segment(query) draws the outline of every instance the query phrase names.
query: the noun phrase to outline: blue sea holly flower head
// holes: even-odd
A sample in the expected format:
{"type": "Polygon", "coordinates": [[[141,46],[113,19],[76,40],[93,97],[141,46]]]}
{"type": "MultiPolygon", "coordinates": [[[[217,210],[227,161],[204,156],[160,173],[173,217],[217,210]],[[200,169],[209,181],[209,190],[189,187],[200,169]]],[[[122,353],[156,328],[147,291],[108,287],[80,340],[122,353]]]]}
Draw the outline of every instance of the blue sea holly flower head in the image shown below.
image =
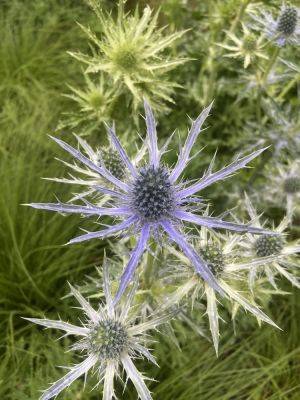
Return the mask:
{"type": "Polygon", "coordinates": [[[97,239],[115,236],[122,232],[136,237],[136,245],[133,250],[123,273],[118,291],[115,298],[115,303],[119,300],[132,278],[144,252],[151,236],[155,239],[160,237],[159,233],[164,232],[181,250],[191,262],[197,273],[214,289],[225,294],[214,275],[201,255],[196,252],[184,232],[184,224],[191,224],[204,226],[210,229],[219,228],[231,230],[238,232],[249,232],[255,234],[271,234],[267,230],[237,223],[225,221],[219,218],[201,215],[203,204],[196,194],[216,182],[222,181],[233,174],[238,170],[245,167],[249,162],[262,153],[266,149],[260,149],[246,156],[235,159],[232,163],[218,171],[213,172],[214,156],[208,169],[199,180],[191,182],[179,178],[192,158],[190,154],[194,144],[211,109],[212,104],[203,110],[196,120],[192,124],[185,142],[179,153],[176,165],[171,170],[160,160],[167,147],[158,148],[156,125],[153,113],[148,103],[145,101],[147,136],[145,140],[150,159],[141,166],[137,166],[132,163],[117,136],[113,127],[109,128],[109,133],[111,141],[118,152],[128,171],[124,179],[119,179],[110,172],[100,160],[100,164],[93,161],[78,150],[58,138],[52,138],[55,142],[93,172],[97,174],[108,183],[97,187],[99,193],[110,194],[113,200],[109,205],[102,207],[83,199],[85,205],[56,203],[31,203],[31,207],[63,213],[74,213],[83,215],[100,217],[109,216],[113,218],[112,224],[98,231],[86,233],[73,239],[68,243],[77,243],[92,239],[97,239]],[[116,223],[117,218],[122,221],[116,223]]]}
{"type": "Polygon", "coordinates": [[[169,321],[172,317],[172,313],[157,314],[149,316],[147,320],[140,322],[137,308],[131,305],[137,285],[133,285],[126,298],[116,306],[113,303],[113,299],[110,288],[107,263],[104,261],[103,287],[106,303],[99,305],[98,309],[93,308],[90,304],[75,288],[70,285],[71,293],[77,300],[86,316],[85,321],[78,326],[58,320],[24,318],[31,322],[49,328],[59,329],[65,332],[65,336],[70,335],[80,338],[71,346],[71,350],[80,352],[84,358],[82,362],[69,368],[69,372],[43,392],[39,400],[48,400],[55,397],[82,375],[86,376],[89,370],[97,371],[98,382],[97,386],[103,383],[103,400],[109,400],[116,399],[114,388],[114,378],[120,376],[120,368],[126,372],[127,380],[131,380],[141,400],[151,400],[152,396],[145,383],[146,378],[139,372],[134,364],[133,360],[137,358],[145,358],[156,365],[158,365],[146,345],[150,343],[149,331],[155,329],[160,325],[169,321]]]}
{"type": "Polygon", "coordinates": [[[257,24],[256,28],[264,31],[267,37],[275,42],[279,47],[283,47],[287,44],[292,44],[299,45],[300,41],[300,10],[297,6],[290,5],[283,3],[279,14],[275,20],[272,14],[264,10],[259,14],[251,13],[251,17],[255,20],[257,24]]]}
{"type": "MultiPolygon", "coordinates": [[[[240,307],[251,314],[256,317],[259,322],[263,321],[273,326],[278,328],[276,324],[257,306],[250,292],[241,294],[239,287],[239,282],[243,282],[245,278],[245,267],[251,265],[245,262],[241,264],[238,262],[244,259],[238,243],[243,237],[235,234],[231,235],[217,233],[212,233],[205,227],[201,227],[194,239],[194,247],[204,260],[231,302],[232,308],[231,312],[233,316],[235,310],[240,307]]],[[[219,321],[221,318],[218,311],[220,305],[227,307],[228,304],[223,304],[218,298],[216,291],[201,279],[194,271],[188,258],[174,247],[169,247],[169,252],[181,262],[177,267],[177,274],[180,278],[176,288],[165,300],[161,309],[166,310],[170,307],[181,303],[184,298],[188,298],[192,308],[205,297],[206,301],[206,313],[209,323],[212,339],[216,353],[218,356],[220,334],[219,321]]]]}
{"type": "MultiPolygon", "coordinates": [[[[247,233],[243,239],[239,243],[243,251],[245,256],[248,261],[243,262],[232,268],[232,271],[245,269],[248,273],[249,286],[252,292],[255,282],[263,273],[273,287],[278,290],[276,280],[278,276],[284,277],[295,287],[300,288],[300,281],[298,256],[300,252],[300,241],[296,240],[288,243],[286,231],[291,220],[286,215],[274,230],[275,235],[263,235],[255,237],[247,233]]],[[[245,197],[245,206],[254,226],[260,228],[264,228],[265,222],[261,222],[261,218],[253,206],[248,196],[245,197]]]]}

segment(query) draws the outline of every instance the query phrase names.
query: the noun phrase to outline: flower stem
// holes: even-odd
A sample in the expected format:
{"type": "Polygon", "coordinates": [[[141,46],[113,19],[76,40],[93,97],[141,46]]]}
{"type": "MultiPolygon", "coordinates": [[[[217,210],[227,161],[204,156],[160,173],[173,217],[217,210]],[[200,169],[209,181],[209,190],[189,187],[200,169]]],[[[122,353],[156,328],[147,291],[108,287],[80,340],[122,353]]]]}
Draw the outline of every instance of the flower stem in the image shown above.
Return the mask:
{"type": "Polygon", "coordinates": [[[147,253],[147,257],[144,269],[144,277],[145,289],[149,289],[151,288],[154,277],[154,271],[155,257],[152,252],[153,250],[155,254],[155,249],[152,250],[147,253]]]}
{"type": "Polygon", "coordinates": [[[275,64],[279,54],[280,50],[280,49],[278,46],[273,53],[272,57],[271,57],[264,73],[262,82],[264,86],[272,69],[275,64]]]}
{"type": "Polygon", "coordinates": [[[300,76],[297,74],[283,89],[279,95],[277,96],[275,100],[278,101],[282,100],[289,91],[299,80],[300,76]]]}
{"type": "Polygon", "coordinates": [[[255,169],[246,186],[245,191],[247,192],[253,185],[257,178],[261,175],[262,175],[262,172],[265,167],[271,159],[273,155],[273,154],[270,150],[264,154],[266,155],[264,156],[262,156],[260,161],[256,168],[255,169]]]}
{"type": "Polygon", "coordinates": [[[252,0],[244,0],[240,6],[240,7],[236,16],[232,23],[230,29],[228,30],[232,33],[235,31],[245,12],[248,5],[251,1],[252,0]]]}

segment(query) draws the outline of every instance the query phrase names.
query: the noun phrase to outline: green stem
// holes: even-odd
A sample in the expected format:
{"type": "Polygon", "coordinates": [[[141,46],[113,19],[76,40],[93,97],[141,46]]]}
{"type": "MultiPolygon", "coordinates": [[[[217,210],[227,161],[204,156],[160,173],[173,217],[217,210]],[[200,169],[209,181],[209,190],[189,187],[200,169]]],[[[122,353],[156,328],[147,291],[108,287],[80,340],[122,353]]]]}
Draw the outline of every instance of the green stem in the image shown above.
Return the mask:
{"type": "Polygon", "coordinates": [[[244,0],[241,5],[235,18],[233,21],[229,30],[232,34],[235,31],[245,12],[247,7],[251,0],[244,0]]]}
{"type": "Polygon", "coordinates": [[[263,170],[267,164],[271,159],[273,154],[272,153],[270,150],[266,153],[265,157],[262,156],[260,161],[256,168],[255,167],[254,171],[247,184],[245,189],[246,193],[254,183],[258,177],[260,175],[261,175],[263,170]]]}
{"type": "Polygon", "coordinates": [[[256,102],[256,117],[258,122],[261,123],[261,116],[262,118],[261,111],[261,105],[262,93],[261,88],[258,88],[256,102]]]}
{"type": "MultiPolygon", "coordinates": [[[[212,100],[215,94],[215,90],[218,73],[218,64],[215,63],[217,56],[218,51],[216,50],[216,46],[210,46],[210,53],[208,57],[208,60],[206,64],[209,75],[207,86],[207,91],[204,97],[204,104],[206,104],[212,100]]],[[[244,0],[241,5],[236,16],[229,29],[230,32],[233,33],[242,19],[247,7],[251,0],[244,0]]],[[[217,42],[217,39],[220,29],[219,25],[216,30],[215,28],[211,37],[211,42],[213,43],[217,42]]],[[[210,14],[213,15],[214,10],[211,10],[210,14]]],[[[225,43],[229,39],[225,39],[225,43]]]]}
{"type": "Polygon", "coordinates": [[[273,53],[272,57],[270,59],[263,76],[262,82],[262,86],[264,86],[272,69],[275,64],[279,54],[280,50],[280,49],[278,46],[273,53]]]}
{"type": "Polygon", "coordinates": [[[297,74],[283,89],[279,95],[277,96],[275,100],[278,101],[282,100],[289,91],[299,80],[300,76],[297,74]]]}
{"type": "MultiPolygon", "coordinates": [[[[154,276],[154,272],[155,257],[154,257],[152,252],[149,251],[147,254],[147,258],[146,263],[144,270],[144,289],[148,289],[151,288],[154,276]]],[[[153,249],[154,252],[155,254],[155,249],[153,249]]]]}

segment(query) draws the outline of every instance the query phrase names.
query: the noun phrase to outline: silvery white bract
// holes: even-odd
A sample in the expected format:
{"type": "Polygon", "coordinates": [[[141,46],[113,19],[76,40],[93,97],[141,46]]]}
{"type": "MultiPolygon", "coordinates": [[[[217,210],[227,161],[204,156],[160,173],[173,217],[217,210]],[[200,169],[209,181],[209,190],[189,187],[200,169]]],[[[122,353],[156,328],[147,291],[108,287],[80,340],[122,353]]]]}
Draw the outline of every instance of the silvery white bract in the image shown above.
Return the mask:
{"type": "Polygon", "coordinates": [[[92,239],[97,239],[115,236],[122,232],[136,237],[136,245],[133,250],[123,273],[118,291],[115,298],[115,303],[120,299],[128,284],[132,280],[136,269],[151,237],[157,240],[163,231],[171,241],[175,242],[190,261],[195,269],[196,273],[204,279],[210,287],[224,295],[224,291],[204,260],[191,245],[183,231],[184,224],[190,223],[206,227],[210,229],[219,228],[256,234],[270,234],[270,231],[243,224],[225,221],[221,219],[203,215],[203,201],[195,195],[214,183],[222,181],[231,176],[240,169],[245,167],[249,162],[262,153],[265,149],[258,150],[246,156],[235,159],[232,163],[218,171],[213,172],[214,156],[208,169],[201,178],[192,182],[180,179],[186,167],[191,160],[191,150],[211,109],[212,104],[204,110],[192,124],[184,145],[180,150],[176,165],[171,170],[163,163],[161,159],[166,150],[167,144],[159,150],[157,140],[156,123],[150,106],[145,102],[147,133],[145,141],[149,155],[149,160],[142,165],[136,165],[131,161],[116,135],[113,128],[108,128],[111,141],[118,152],[127,170],[125,178],[120,180],[108,170],[102,161],[96,162],[60,139],[53,138],[53,140],[95,174],[107,182],[101,186],[97,186],[97,192],[111,195],[112,200],[109,206],[101,207],[83,199],[84,205],[56,203],[31,203],[31,207],[63,213],[73,213],[96,217],[109,216],[113,218],[113,223],[99,231],[86,233],[73,239],[68,243],[77,243],[92,239]],[[122,220],[117,223],[116,218],[122,220]]]}
{"type": "MultiPolygon", "coordinates": [[[[250,262],[238,263],[241,258],[239,250],[237,252],[238,244],[242,237],[237,235],[230,235],[210,234],[206,227],[202,227],[195,239],[194,247],[205,261],[221,287],[234,305],[232,309],[237,311],[237,307],[241,307],[256,317],[259,321],[263,321],[277,328],[277,326],[255,303],[253,298],[249,299],[237,289],[239,282],[243,282],[245,278],[245,266],[250,267],[250,262]]],[[[166,309],[180,303],[186,295],[191,302],[192,308],[196,302],[200,302],[202,298],[206,298],[206,314],[209,321],[209,325],[214,346],[217,356],[219,347],[219,320],[221,319],[218,312],[218,305],[222,304],[217,297],[216,291],[204,282],[193,271],[189,259],[173,248],[169,248],[170,253],[176,256],[181,263],[177,271],[180,282],[177,289],[173,293],[168,296],[161,309],[166,309]]]]}
{"type": "Polygon", "coordinates": [[[107,264],[104,262],[103,287],[106,303],[102,305],[96,310],[84,298],[77,290],[70,285],[72,295],[76,298],[85,314],[86,321],[77,326],[58,320],[25,318],[32,322],[50,328],[62,330],[68,335],[73,335],[80,338],[70,349],[84,354],[84,361],[69,368],[71,370],[66,375],[54,383],[41,396],[40,400],[48,400],[56,396],[82,375],[87,375],[88,371],[92,369],[97,373],[98,385],[103,384],[103,400],[109,400],[116,399],[114,388],[114,378],[120,376],[120,368],[124,369],[129,380],[133,383],[141,400],[152,400],[152,395],[144,382],[146,378],[137,370],[132,359],[143,357],[157,365],[154,358],[149,351],[145,344],[149,339],[148,331],[154,329],[171,318],[172,314],[157,314],[140,323],[136,322],[138,317],[136,307],[132,307],[132,301],[136,288],[135,284],[129,292],[127,298],[114,307],[110,287],[107,264]]]}

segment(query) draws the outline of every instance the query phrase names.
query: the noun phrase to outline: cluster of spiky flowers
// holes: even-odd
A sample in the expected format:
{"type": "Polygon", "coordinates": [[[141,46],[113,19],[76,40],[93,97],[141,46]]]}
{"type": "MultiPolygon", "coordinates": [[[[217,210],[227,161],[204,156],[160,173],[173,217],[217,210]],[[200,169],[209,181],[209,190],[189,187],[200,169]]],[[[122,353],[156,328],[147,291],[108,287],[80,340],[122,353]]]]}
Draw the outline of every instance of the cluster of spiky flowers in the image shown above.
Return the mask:
{"type": "Polygon", "coordinates": [[[160,110],[166,108],[166,102],[172,102],[173,89],[179,86],[174,82],[169,81],[166,73],[186,61],[186,59],[168,56],[165,52],[178,39],[183,35],[185,31],[169,34],[164,33],[162,28],[157,28],[158,13],[153,14],[147,5],[140,17],[137,9],[134,15],[127,15],[124,11],[124,2],[120,0],[118,8],[118,14],[116,20],[110,15],[102,10],[100,6],[96,1],[90,0],[89,2],[95,12],[102,31],[99,37],[89,28],[80,25],[90,41],[93,49],[92,54],[83,54],[79,52],[69,52],[74,58],[87,65],[86,73],[103,76],[105,80],[109,79],[113,87],[118,87],[118,92],[114,96],[114,102],[119,95],[126,94],[126,100],[131,98],[134,111],[141,104],[142,98],[146,97],[153,107],[160,110]]]}
{"type": "MultiPolygon", "coordinates": [[[[132,251],[125,255],[124,266],[116,292],[112,296],[108,288],[107,266],[104,267],[104,290],[108,305],[96,311],[72,288],[72,292],[79,301],[89,317],[89,321],[80,328],[58,321],[30,319],[47,327],[55,327],[83,337],[73,348],[87,353],[87,359],[76,366],[63,378],[55,383],[43,394],[42,399],[46,400],[56,396],[60,391],[89,370],[98,366],[99,384],[104,380],[103,398],[108,400],[114,397],[113,380],[121,363],[136,388],[140,398],[150,400],[151,396],[141,376],[134,367],[131,358],[140,355],[154,361],[148,350],[140,343],[138,336],[175,315],[204,337],[205,333],[192,319],[186,310],[205,299],[209,325],[215,349],[218,355],[219,337],[219,326],[218,295],[235,318],[239,306],[254,315],[259,320],[277,326],[257,305],[252,283],[246,293],[241,293],[240,285],[247,282],[247,273],[253,277],[253,271],[260,266],[270,275],[269,269],[274,268],[276,273],[281,274],[298,286],[297,279],[288,269],[293,268],[293,256],[300,250],[298,245],[286,246],[282,234],[286,223],[282,223],[279,229],[270,230],[258,224],[258,218],[250,211],[250,223],[233,222],[209,215],[203,199],[196,194],[216,182],[221,182],[243,168],[265,149],[260,149],[246,156],[238,157],[230,164],[214,172],[214,158],[200,179],[192,181],[181,178],[187,166],[192,159],[191,151],[211,110],[212,104],[208,107],[193,121],[184,144],[180,149],[176,164],[171,168],[162,161],[162,157],[167,150],[169,141],[159,149],[157,139],[156,122],[149,104],[145,101],[145,117],[147,133],[144,143],[132,162],[116,134],[114,127],[107,126],[110,147],[94,151],[82,138],[76,137],[82,152],[58,138],[52,139],[76,159],[75,163],[63,162],[74,171],[84,177],[54,178],[60,182],[85,185],[88,189],[78,194],[68,203],[31,203],[31,207],[67,214],[74,213],[88,217],[95,216],[99,225],[102,217],[111,217],[112,221],[109,226],[106,219],[102,230],[86,233],[70,240],[69,244],[123,235],[127,241],[130,236],[136,239],[132,251]],[[155,242],[166,249],[169,255],[174,255],[185,266],[178,271],[178,261],[174,267],[173,275],[168,277],[169,285],[148,286],[145,277],[143,291],[148,292],[148,299],[142,295],[135,298],[136,304],[140,306],[142,318],[138,323],[136,315],[130,316],[130,305],[136,289],[127,290],[135,279],[137,267],[143,265],[144,252],[151,256],[150,239],[155,242]],[[187,223],[202,227],[197,235],[187,234],[187,223]],[[214,229],[223,229],[235,233],[222,235],[214,229]],[[191,293],[191,304],[181,302],[191,293]]],[[[140,272],[140,278],[152,273],[149,268],[140,272]]]]}
{"type": "MultiPolygon", "coordinates": [[[[276,327],[276,324],[256,305],[255,300],[249,291],[246,295],[241,294],[239,288],[240,282],[244,282],[246,265],[250,268],[251,261],[240,262],[246,257],[238,248],[238,244],[242,240],[242,236],[232,235],[223,235],[219,233],[211,233],[206,227],[202,227],[195,236],[194,243],[196,250],[203,258],[230,301],[230,307],[226,299],[223,305],[228,308],[233,314],[237,306],[241,306],[245,310],[254,315],[259,321],[263,321],[276,327]]],[[[174,248],[169,248],[169,252],[175,256],[180,262],[175,278],[178,286],[167,298],[162,309],[166,309],[174,304],[179,305],[187,295],[190,299],[190,307],[194,308],[196,302],[202,302],[206,299],[206,314],[208,318],[212,338],[216,353],[218,356],[219,342],[219,322],[220,316],[218,310],[218,303],[222,302],[218,298],[216,291],[196,275],[191,266],[189,259],[179,252],[174,248]]],[[[271,235],[266,235],[267,237],[274,237],[271,235]]],[[[258,237],[258,240],[265,235],[258,237]]]]}

